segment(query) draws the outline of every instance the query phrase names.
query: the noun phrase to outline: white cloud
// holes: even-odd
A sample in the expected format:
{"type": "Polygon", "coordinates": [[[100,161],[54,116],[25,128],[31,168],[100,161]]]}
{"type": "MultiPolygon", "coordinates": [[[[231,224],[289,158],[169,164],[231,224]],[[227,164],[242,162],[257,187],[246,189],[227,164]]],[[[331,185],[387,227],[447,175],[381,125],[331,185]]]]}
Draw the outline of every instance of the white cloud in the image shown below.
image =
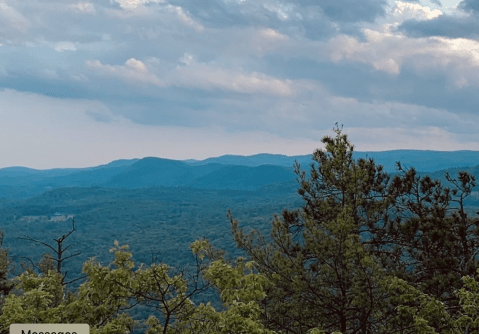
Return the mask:
{"type": "Polygon", "coordinates": [[[443,14],[439,9],[432,10],[426,6],[421,6],[420,4],[397,1],[395,3],[396,5],[393,11],[393,15],[396,19],[400,18],[401,22],[407,19],[428,20],[433,19],[443,14]]]}
{"type": "Polygon", "coordinates": [[[278,51],[282,47],[289,44],[290,38],[276,30],[269,28],[262,28],[249,31],[248,32],[249,35],[247,39],[245,38],[243,43],[236,46],[237,49],[243,48],[243,52],[247,52],[259,55],[261,57],[267,54],[270,54],[278,51]]]}
{"type": "Polygon", "coordinates": [[[438,37],[409,38],[393,29],[407,19],[426,20],[431,20],[443,14],[439,9],[432,10],[428,7],[413,3],[395,1],[386,16],[375,23],[367,25],[362,29],[367,41],[362,43],[354,37],[342,34],[334,37],[326,42],[318,44],[315,48],[319,59],[330,59],[334,62],[351,61],[369,64],[375,69],[394,75],[399,74],[405,61],[414,65],[418,73],[427,70],[435,70],[448,73],[451,79],[451,83],[457,87],[465,87],[472,82],[478,82],[475,78],[479,73],[476,68],[479,64],[479,44],[476,40],[459,38],[453,39],[438,37]]]}
{"type": "Polygon", "coordinates": [[[54,49],[58,52],[69,51],[75,51],[77,50],[74,43],[70,42],[59,42],[61,43],[57,43],[54,49]]]}
{"type": "Polygon", "coordinates": [[[345,35],[336,36],[324,44],[324,48],[318,51],[322,58],[329,58],[336,63],[345,60],[370,64],[377,70],[396,75],[400,73],[402,64],[406,61],[414,65],[418,73],[425,70],[447,71],[452,79],[457,80],[457,75],[462,76],[470,82],[478,83],[477,77],[479,73],[479,41],[459,38],[451,39],[439,37],[419,38],[407,38],[400,33],[394,34],[387,31],[376,31],[369,29],[363,29],[367,42],[361,42],[353,37],[345,35]]]}
{"type": "Polygon", "coordinates": [[[165,0],[110,0],[110,4],[111,3],[115,2],[119,4],[122,9],[134,9],[138,7],[139,5],[151,3],[164,3],[167,1],[165,0]]]}
{"type": "Polygon", "coordinates": [[[261,73],[253,72],[248,72],[232,69],[223,69],[212,64],[200,63],[196,62],[191,55],[186,54],[179,60],[187,66],[177,66],[176,71],[170,76],[169,80],[171,84],[180,86],[193,87],[208,90],[222,90],[250,94],[265,94],[281,96],[289,96],[293,94],[290,80],[281,80],[261,73]]]}
{"type": "Polygon", "coordinates": [[[7,34],[13,31],[18,31],[23,33],[27,33],[29,26],[30,28],[30,23],[28,19],[13,7],[8,5],[4,2],[0,2],[0,38],[2,33],[7,34]]]}
{"type": "Polygon", "coordinates": [[[336,121],[349,126],[366,128],[370,127],[385,129],[398,127],[414,129],[423,125],[446,129],[451,133],[476,133],[479,126],[479,115],[471,115],[465,116],[445,109],[433,108],[411,103],[380,101],[365,102],[354,98],[335,95],[313,81],[301,80],[293,80],[291,84],[293,88],[294,95],[289,97],[275,98],[265,95],[253,95],[246,99],[224,98],[215,100],[214,104],[208,112],[202,114],[208,117],[208,122],[225,126],[229,129],[239,128],[253,130],[265,130],[286,137],[304,136],[310,138],[318,127],[333,125],[336,121]]]}
{"type": "Polygon", "coordinates": [[[82,2],[72,5],[72,8],[76,10],[77,11],[84,13],[95,13],[96,11],[94,4],[87,2],[82,2]]]}
{"type": "Polygon", "coordinates": [[[185,53],[181,59],[180,57],[180,62],[186,65],[190,65],[193,61],[193,55],[186,53],[185,53]]]}
{"type": "Polygon", "coordinates": [[[129,58],[125,63],[125,65],[103,65],[99,60],[87,61],[86,64],[89,69],[94,70],[103,75],[113,77],[120,77],[128,83],[132,82],[146,84],[151,84],[162,87],[166,84],[153,74],[149,72],[145,64],[139,60],[133,58],[129,58]]]}
{"type": "Polygon", "coordinates": [[[204,31],[204,26],[196,20],[190,16],[188,12],[182,7],[169,4],[166,0],[110,0],[111,3],[115,2],[119,4],[122,9],[108,8],[102,9],[111,19],[119,19],[127,21],[138,19],[140,20],[136,22],[129,22],[126,30],[140,30],[144,36],[146,31],[146,39],[150,40],[159,37],[158,29],[165,33],[171,33],[171,31],[177,31],[185,27],[191,28],[198,32],[204,31]],[[144,5],[152,3],[159,5],[152,8],[144,5]],[[145,23],[150,20],[156,24],[145,23]]]}
{"type": "Polygon", "coordinates": [[[335,37],[326,43],[326,48],[329,52],[330,57],[333,62],[338,62],[344,59],[357,62],[368,63],[372,65],[377,70],[383,71],[395,75],[400,73],[400,68],[404,55],[407,51],[397,46],[403,38],[400,36],[393,36],[389,34],[384,34],[366,29],[365,34],[368,41],[363,43],[352,37],[346,35],[342,35],[335,37]]]}
{"type": "Polygon", "coordinates": [[[283,21],[289,20],[292,12],[293,10],[293,5],[290,3],[283,4],[281,3],[277,3],[270,2],[263,4],[263,7],[272,12],[276,14],[278,18],[279,19],[283,21]]]}
{"type": "Polygon", "coordinates": [[[125,67],[126,66],[138,72],[147,73],[147,69],[144,63],[140,61],[133,58],[129,58],[125,63],[125,67]]]}
{"type": "Polygon", "coordinates": [[[182,7],[169,5],[166,8],[168,11],[176,13],[177,16],[182,24],[186,25],[191,27],[197,31],[203,31],[204,27],[199,23],[186,14],[182,7]]]}
{"type": "Polygon", "coordinates": [[[275,30],[270,28],[265,28],[267,29],[261,29],[259,32],[259,34],[266,38],[274,40],[286,40],[287,38],[288,37],[284,35],[275,30]]]}
{"type": "Polygon", "coordinates": [[[119,4],[121,8],[126,9],[132,9],[137,7],[141,2],[140,0],[110,0],[110,4],[111,3],[115,2],[119,4]]]}

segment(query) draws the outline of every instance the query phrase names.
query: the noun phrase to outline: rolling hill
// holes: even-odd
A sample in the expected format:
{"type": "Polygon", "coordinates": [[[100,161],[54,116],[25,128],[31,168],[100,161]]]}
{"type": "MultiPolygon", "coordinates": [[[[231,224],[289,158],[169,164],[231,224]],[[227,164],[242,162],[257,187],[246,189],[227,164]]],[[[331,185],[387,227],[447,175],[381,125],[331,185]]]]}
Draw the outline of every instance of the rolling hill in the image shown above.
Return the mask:
{"type": "MultiPolygon", "coordinates": [[[[39,170],[23,167],[9,167],[0,169],[0,197],[11,199],[32,197],[51,189],[66,187],[86,187],[97,186],[111,188],[141,188],[153,186],[174,187],[188,187],[208,189],[255,190],[262,187],[285,188],[290,189],[295,184],[296,176],[293,171],[294,161],[301,163],[301,169],[308,171],[312,155],[289,156],[274,154],[258,154],[250,156],[229,155],[201,160],[188,160],[182,161],[153,157],[147,157],[142,159],[118,160],[97,167],[39,170]]],[[[418,171],[430,173],[440,170],[451,169],[470,169],[476,174],[477,170],[472,168],[479,165],[479,151],[455,151],[451,152],[406,150],[380,152],[354,152],[354,158],[372,158],[379,164],[384,166],[385,171],[392,173],[396,171],[396,162],[400,161],[406,167],[415,167],[418,171]]]]}

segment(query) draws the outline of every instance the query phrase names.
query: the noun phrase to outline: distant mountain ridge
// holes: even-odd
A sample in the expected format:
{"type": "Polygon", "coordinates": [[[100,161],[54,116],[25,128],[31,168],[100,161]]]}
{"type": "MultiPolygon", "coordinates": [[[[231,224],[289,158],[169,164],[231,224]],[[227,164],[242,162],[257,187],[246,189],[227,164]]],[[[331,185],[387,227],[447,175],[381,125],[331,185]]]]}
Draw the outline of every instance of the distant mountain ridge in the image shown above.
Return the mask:
{"type": "Polygon", "coordinates": [[[262,165],[275,165],[287,167],[292,167],[295,159],[300,162],[311,162],[312,155],[286,156],[287,155],[262,153],[248,156],[234,155],[224,155],[219,157],[215,157],[209,158],[202,160],[195,160],[191,159],[182,161],[195,166],[202,165],[210,163],[218,163],[232,165],[240,165],[254,167],[262,165]]]}
{"type": "MultiPolygon", "coordinates": [[[[40,194],[50,189],[65,187],[88,187],[95,186],[115,188],[143,188],[152,186],[175,187],[187,187],[207,189],[254,190],[261,189],[295,189],[297,177],[293,170],[294,161],[299,161],[302,170],[308,170],[312,160],[312,155],[287,156],[278,154],[267,154],[263,153],[249,156],[227,155],[199,160],[188,159],[183,161],[153,157],[115,160],[107,164],[94,167],[39,170],[23,167],[9,167],[0,169],[0,198],[25,198],[40,194]]],[[[421,172],[432,173],[439,170],[454,169],[466,169],[475,172],[479,171],[479,155],[479,151],[454,151],[446,152],[440,151],[396,150],[379,152],[354,152],[354,158],[373,158],[377,164],[383,165],[385,171],[391,173],[396,171],[396,162],[400,161],[407,168],[412,167],[421,172]]]]}
{"type": "Polygon", "coordinates": [[[452,168],[458,168],[478,166],[479,164],[479,151],[471,151],[467,150],[455,151],[441,151],[419,150],[391,150],[393,151],[369,152],[355,152],[354,157],[359,158],[371,157],[379,164],[383,165],[385,170],[388,172],[392,172],[396,171],[396,162],[399,161],[407,167],[414,167],[417,171],[424,172],[430,172],[452,168]]]}
{"type": "MultiPolygon", "coordinates": [[[[443,169],[463,167],[470,167],[479,165],[479,151],[469,151],[465,150],[459,151],[441,151],[419,150],[393,150],[389,151],[375,151],[353,152],[353,158],[373,158],[375,162],[383,166],[384,170],[391,173],[396,171],[396,162],[399,161],[404,165],[408,167],[414,167],[417,171],[430,172],[443,169]]],[[[309,165],[312,161],[312,154],[305,155],[291,156],[276,154],[258,154],[250,156],[230,155],[225,155],[218,157],[209,158],[202,160],[183,160],[192,165],[200,165],[208,163],[218,163],[251,166],[259,166],[265,164],[277,165],[287,167],[292,167],[296,159],[303,167],[309,165]]]]}

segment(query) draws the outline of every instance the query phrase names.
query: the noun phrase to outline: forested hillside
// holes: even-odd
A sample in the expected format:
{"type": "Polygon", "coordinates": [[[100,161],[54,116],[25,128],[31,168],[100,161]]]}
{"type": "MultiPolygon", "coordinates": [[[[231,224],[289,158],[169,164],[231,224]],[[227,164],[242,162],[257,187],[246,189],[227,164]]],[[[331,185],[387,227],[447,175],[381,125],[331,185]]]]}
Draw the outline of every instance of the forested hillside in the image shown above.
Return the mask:
{"type": "Polygon", "coordinates": [[[119,240],[130,245],[136,259],[141,262],[150,263],[152,253],[162,261],[176,267],[180,267],[189,263],[191,259],[188,245],[201,236],[207,237],[215,245],[231,252],[238,251],[234,246],[229,222],[226,215],[228,209],[238,213],[238,217],[251,227],[266,231],[274,213],[280,213],[284,207],[299,207],[301,203],[293,188],[288,192],[271,190],[262,191],[206,190],[191,188],[177,188],[153,187],[142,189],[95,188],[67,188],[55,189],[30,199],[16,202],[1,203],[0,225],[6,234],[4,244],[10,248],[10,255],[17,263],[21,256],[30,257],[36,261],[40,260],[42,253],[48,251],[45,247],[21,240],[16,238],[26,235],[50,243],[70,229],[71,219],[66,216],[71,215],[75,216],[76,230],[68,240],[72,245],[72,251],[81,251],[82,255],[65,262],[71,275],[80,273],[82,263],[94,255],[103,263],[108,263],[114,258],[107,252],[115,240],[119,240]],[[54,221],[56,211],[66,220],[54,221]]]}

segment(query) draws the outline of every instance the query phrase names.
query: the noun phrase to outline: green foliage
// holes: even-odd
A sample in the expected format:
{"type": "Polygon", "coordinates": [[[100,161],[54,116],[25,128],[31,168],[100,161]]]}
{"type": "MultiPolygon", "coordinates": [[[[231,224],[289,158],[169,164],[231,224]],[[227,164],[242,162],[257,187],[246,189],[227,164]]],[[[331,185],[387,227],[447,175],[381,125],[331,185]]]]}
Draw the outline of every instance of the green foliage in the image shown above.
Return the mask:
{"type": "MultiPolygon", "coordinates": [[[[115,260],[110,267],[103,267],[93,259],[85,263],[83,271],[88,275],[87,281],[81,285],[77,292],[65,294],[61,274],[50,270],[42,277],[32,272],[20,275],[16,280],[16,287],[23,294],[7,296],[0,320],[0,331],[7,333],[10,323],[88,323],[91,327],[91,334],[110,333],[122,333],[133,330],[135,322],[129,315],[121,312],[133,304],[144,303],[154,306],[160,313],[160,317],[151,315],[144,324],[136,323],[147,326],[145,333],[260,333],[270,334],[275,333],[264,328],[258,318],[260,312],[258,301],[265,297],[264,288],[268,283],[267,279],[262,275],[254,273],[254,263],[238,260],[235,267],[222,260],[216,260],[204,268],[205,276],[219,289],[226,309],[218,312],[208,303],[195,306],[191,299],[192,293],[188,291],[188,283],[182,274],[170,275],[170,268],[165,264],[153,264],[147,268],[142,265],[134,272],[135,264],[132,259],[132,254],[126,251],[128,246],[121,246],[117,242],[111,250],[115,255],[115,260]]],[[[206,252],[213,255],[211,246],[206,240],[192,245],[195,253],[206,252]]]]}
{"type": "Polygon", "coordinates": [[[4,232],[0,229],[0,315],[1,313],[1,309],[3,306],[5,297],[7,296],[14,287],[14,282],[7,278],[9,271],[11,263],[8,257],[8,249],[1,248],[5,236],[4,232]]]}
{"type": "MultiPolygon", "coordinates": [[[[117,278],[123,277],[120,269],[106,276],[108,270],[89,260],[84,266],[84,270],[88,275],[90,279],[82,285],[75,294],[69,293],[65,294],[64,286],[62,284],[62,275],[55,271],[49,270],[47,274],[41,277],[33,272],[28,272],[19,276],[16,280],[16,288],[24,293],[17,295],[11,294],[7,296],[0,320],[2,333],[7,333],[10,324],[15,323],[88,323],[91,327],[91,333],[122,333],[133,328],[134,323],[130,316],[118,313],[122,306],[128,305],[126,293],[104,278],[112,277],[117,278]]],[[[116,265],[121,266],[126,254],[119,254],[116,265]]]]}
{"type": "Polygon", "coordinates": [[[462,280],[464,284],[464,287],[454,292],[459,297],[461,305],[463,312],[456,321],[456,324],[461,327],[472,333],[479,333],[479,294],[478,283],[473,277],[469,276],[464,276],[462,280]]]}
{"type": "Polygon", "coordinates": [[[453,319],[447,311],[444,304],[433,297],[413,287],[403,280],[396,277],[390,277],[381,283],[385,290],[389,291],[392,304],[396,306],[397,312],[395,319],[397,323],[402,324],[403,330],[407,333],[431,334],[440,333],[460,333],[454,323],[453,319]]]}
{"type": "MultiPolygon", "coordinates": [[[[463,287],[454,291],[454,293],[459,299],[459,309],[453,314],[447,310],[446,305],[434,297],[423,292],[415,288],[403,280],[396,277],[390,277],[382,282],[383,288],[390,293],[391,302],[395,305],[398,311],[396,318],[404,324],[409,324],[405,329],[403,333],[433,334],[448,334],[479,333],[479,284],[477,280],[470,276],[462,276],[463,287]]],[[[477,272],[479,275],[479,268],[477,272]]]]}

